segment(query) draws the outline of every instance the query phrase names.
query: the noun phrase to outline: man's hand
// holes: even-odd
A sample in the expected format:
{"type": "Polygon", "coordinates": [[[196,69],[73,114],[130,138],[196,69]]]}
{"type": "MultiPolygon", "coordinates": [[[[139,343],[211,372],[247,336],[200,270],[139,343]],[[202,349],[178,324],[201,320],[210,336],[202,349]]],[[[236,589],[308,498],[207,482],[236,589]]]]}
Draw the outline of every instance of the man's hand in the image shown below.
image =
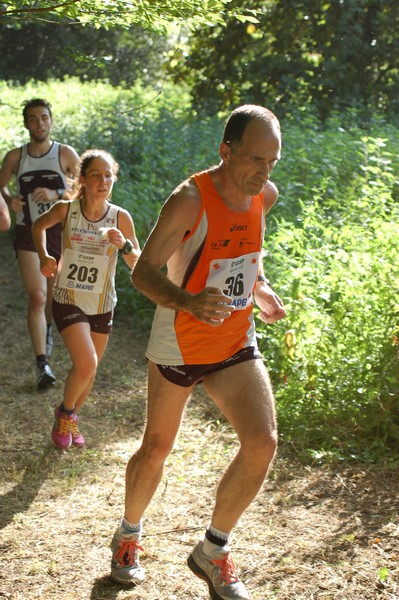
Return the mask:
{"type": "Polygon", "coordinates": [[[32,195],[32,199],[36,202],[48,203],[56,201],[58,198],[58,194],[56,190],[51,190],[47,188],[39,187],[33,191],[32,195]]]}
{"type": "Polygon", "coordinates": [[[225,319],[228,319],[234,310],[231,298],[223,293],[219,288],[207,287],[198,294],[192,296],[189,303],[188,311],[199,320],[212,326],[216,327],[222,325],[225,319]]]}
{"type": "Polygon", "coordinates": [[[22,211],[25,204],[26,203],[22,201],[23,196],[20,195],[12,197],[10,204],[11,209],[16,213],[22,211]]]}
{"type": "Polygon", "coordinates": [[[263,322],[271,324],[276,322],[286,316],[286,312],[283,301],[279,297],[266,282],[258,282],[255,288],[255,301],[260,310],[258,316],[263,322]]]}

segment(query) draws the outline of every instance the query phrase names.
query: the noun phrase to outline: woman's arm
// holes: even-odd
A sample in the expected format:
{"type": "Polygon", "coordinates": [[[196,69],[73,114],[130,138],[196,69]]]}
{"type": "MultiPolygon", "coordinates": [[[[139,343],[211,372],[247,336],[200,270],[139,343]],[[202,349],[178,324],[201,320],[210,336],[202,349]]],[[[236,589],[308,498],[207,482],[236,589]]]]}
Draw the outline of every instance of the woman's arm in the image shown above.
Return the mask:
{"type": "Polygon", "coordinates": [[[40,270],[44,276],[49,277],[55,274],[57,270],[57,263],[56,259],[48,254],[46,244],[46,230],[59,223],[64,223],[70,203],[69,201],[58,201],[50,209],[39,217],[32,225],[32,236],[34,244],[40,260],[40,270]]]}

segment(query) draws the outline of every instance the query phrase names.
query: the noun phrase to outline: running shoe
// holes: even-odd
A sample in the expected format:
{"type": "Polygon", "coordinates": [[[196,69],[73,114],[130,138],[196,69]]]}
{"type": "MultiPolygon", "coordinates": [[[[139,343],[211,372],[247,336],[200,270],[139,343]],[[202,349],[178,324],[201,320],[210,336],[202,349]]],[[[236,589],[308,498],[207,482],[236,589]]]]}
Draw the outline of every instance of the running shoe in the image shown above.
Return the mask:
{"type": "Polygon", "coordinates": [[[74,419],[74,415],[69,415],[61,410],[59,405],[55,410],[55,419],[53,428],[52,433],[52,437],[53,441],[58,448],[62,450],[66,450],[71,446],[72,440],[71,430],[74,419]]]}
{"type": "Polygon", "coordinates": [[[190,569],[196,576],[206,581],[208,585],[210,596],[212,600],[248,600],[249,596],[244,585],[237,576],[235,570],[235,566],[229,552],[224,550],[218,551],[211,557],[206,556],[202,550],[202,541],[194,549],[187,562],[190,569]]]}
{"type": "Polygon", "coordinates": [[[55,383],[56,379],[48,363],[44,363],[44,364],[37,367],[37,386],[38,390],[43,390],[51,386],[55,383]]]}
{"type": "Polygon", "coordinates": [[[137,585],[143,582],[145,575],[143,570],[139,563],[139,552],[144,550],[139,544],[139,535],[133,534],[119,538],[115,534],[111,543],[111,549],[113,553],[111,567],[111,578],[118,583],[127,584],[132,584],[137,585]]]}
{"type": "Polygon", "coordinates": [[[81,448],[84,447],[85,443],[85,439],[83,435],[81,433],[78,426],[79,418],[77,414],[73,414],[73,419],[71,424],[71,428],[72,444],[76,446],[81,448]]]}

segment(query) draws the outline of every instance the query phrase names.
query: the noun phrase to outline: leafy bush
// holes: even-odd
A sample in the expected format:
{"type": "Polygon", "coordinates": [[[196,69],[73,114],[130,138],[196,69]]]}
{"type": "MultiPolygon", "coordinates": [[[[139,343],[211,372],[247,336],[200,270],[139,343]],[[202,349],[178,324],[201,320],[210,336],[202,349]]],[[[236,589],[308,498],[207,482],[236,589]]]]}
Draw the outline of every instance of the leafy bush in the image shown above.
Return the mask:
{"type": "MultiPolygon", "coordinates": [[[[53,115],[53,137],[61,142],[70,144],[80,153],[90,147],[101,147],[112,153],[120,165],[119,178],[113,193],[114,201],[128,210],[133,217],[139,242],[143,244],[154,224],[159,208],[182,178],[218,160],[217,145],[220,128],[215,126],[216,119],[209,118],[202,120],[194,115],[188,106],[188,97],[184,89],[165,86],[161,94],[156,89],[137,86],[130,89],[115,87],[99,82],[88,82],[83,84],[76,78],[67,78],[63,81],[53,81],[38,84],[32,81],[23,86],[0,82],[1,103],[0,108],[0,125],[4,134],[0,141],[0,153],[2,157],[10,148],[23,144],[27,138],[22,119],[22,102],[33,97],[44,97],[51,102],[53,115]]],[[[120,261],[117,273],[119,296],[118,310],[133,312],[138,315],[137,322],[148,326],[154,307],[141,296],[132,291],[129,274],[120,261]]]]}
{"type": "MultiPolygon", "coordinates": [[[[397,260],[399,248],[398,227],[399,209],[394,197],[395,179],[393,163],[397,156],[387,150],[386,139],[351,133],[340,140],[338,131],[316,132],[317,143],[297,139],[306,135],[295,128],[288,133],[301,146],[304,159],[296,163],[297,170],[307,164],[303,179],[308,179],[308,185],[299,187],[299,196],[294,207],[283,201],[281,211],[285,216],[279,217],[277,208],[266,244],[266,270],[287,304],[287,318],[275,327],[259,326],[259,341],[275,383],[282,436],[298,450],[310,456],[319,456],[320,448],[334,456],[349,455],[358,458],[387,457],[399,438],[399,387],[397,347],[399,278],[397,260]],[[331,137],[339,141],[331,145],[331,137]]],[[[282,188],[292,190],[287,180],[294,171],[282,163],[275,175],[282,188]]]]}
{"type": "MultiPolygon", "coordinates": [[[[287,306],[287,318],[273,327],[259,323],[258,336],[274,384],[282,439],[308,459],[351,457],[372,460],[389,460],[399,438],[398,315],[398,187],[397,182],[399,133],[393,126],[377,120],[366,127],[356,125],[356,114],[332,117],[323,127],[313,117],[305,116],[283,122],[283,155],[273,175],[280,191],[280,199],[269,215],[265,246],[265,270],[287,306]]],[[[24,87],[1,83],[0,125],[3,133],[0,143],[0,153],[27,140],[21,117],[21,101],[33,96],[45,96],[53,104],[54,138],[72,145],[80,152],[91,146],[103,147],[112,153],[120,164],[119,179],[114,189],[115,202],[127,208],[133,216],[139,240],[143,244],[153,226],[160,207],[177,184],[191,173],[216,163],[223,123],[220,115],[204,118],[192,111],[183,88],[166,87],[159,96],[156,90],[137,87],[127,90],[93,82],[83,84],[73,79],[36,86],[33,81],[24,87]]],[[[117,279],[119,301],[117,310],[127,314],[139,325],[149,326],[154,306],[131,287],[129,271],[120,260],[117,279]]]]}

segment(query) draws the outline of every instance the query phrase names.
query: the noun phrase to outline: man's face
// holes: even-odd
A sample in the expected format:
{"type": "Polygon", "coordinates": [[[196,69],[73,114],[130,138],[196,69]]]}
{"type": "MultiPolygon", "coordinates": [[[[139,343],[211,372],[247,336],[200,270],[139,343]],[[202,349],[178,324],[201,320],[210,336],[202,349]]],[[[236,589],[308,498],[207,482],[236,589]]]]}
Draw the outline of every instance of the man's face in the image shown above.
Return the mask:
{"type": "Polygon", "coordinates": [[[29,132],[32,140],[38,142],[44,142],[49,137],[52,123],[52,120],[49,112],[47,108],[40,106],[36,107],[32,107],[28,109],[25,125],[29,132]]]}
{"type": "Polygon", "coordinates": [[[240,143],[229,145],[222,143],[221,147],[223,159],[233,184],[243,194],[250,196],[258,194],[268,180],[273,169],[281,155],[281,137],[277,128],[272,127],[259,120],[253,120],[247,126],[240,143]]]}

